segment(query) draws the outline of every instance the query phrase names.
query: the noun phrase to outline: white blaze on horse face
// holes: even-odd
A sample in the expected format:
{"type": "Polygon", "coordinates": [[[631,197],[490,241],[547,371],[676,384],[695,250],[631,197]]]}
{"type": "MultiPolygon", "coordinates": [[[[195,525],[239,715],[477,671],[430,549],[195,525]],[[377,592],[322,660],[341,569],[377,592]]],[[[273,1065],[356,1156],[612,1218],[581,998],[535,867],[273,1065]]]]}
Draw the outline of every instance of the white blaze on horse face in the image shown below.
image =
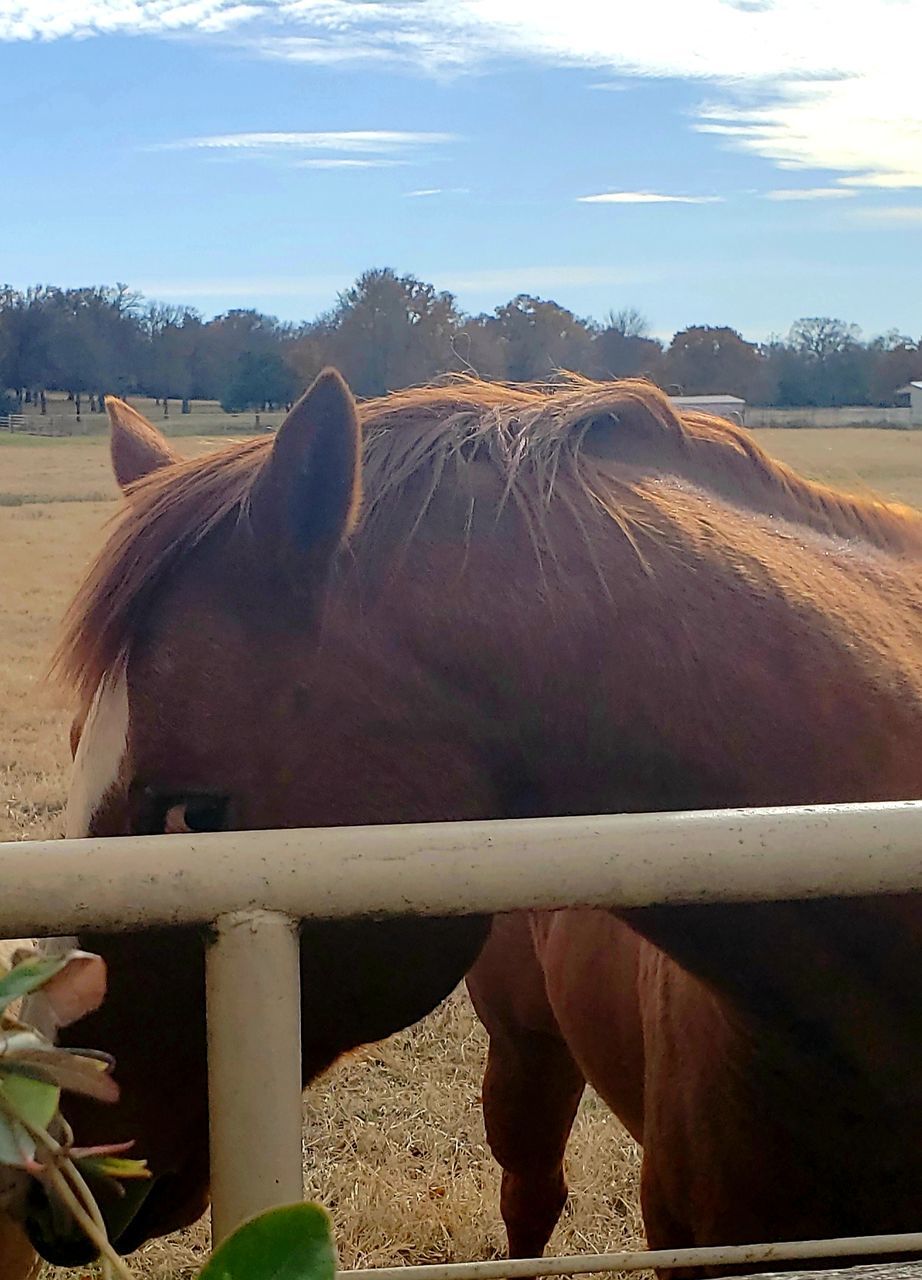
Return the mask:
{"type": "Polygon", "coordinates": [[[127,745],[129,714],[126,673],[123,666],[116,677],[104,677],[95,694],[83,728],[75,756],[65,820],[65,837],[80,838],[89,835],[93,818],[108,793],[118,780],[127,745]]]}

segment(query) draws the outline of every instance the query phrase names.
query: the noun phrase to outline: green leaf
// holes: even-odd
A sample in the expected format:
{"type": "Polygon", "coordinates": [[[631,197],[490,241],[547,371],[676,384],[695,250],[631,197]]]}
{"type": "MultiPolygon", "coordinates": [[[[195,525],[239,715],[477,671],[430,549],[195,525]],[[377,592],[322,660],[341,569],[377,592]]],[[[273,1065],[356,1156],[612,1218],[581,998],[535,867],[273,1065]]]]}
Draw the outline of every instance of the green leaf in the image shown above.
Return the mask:
{"type": "Polygon", "coordinates": [[[19,963],[0,979],[0,1014],[4,1011],[12,1002],[40,988],[64,968],[68,962],[67,956],[37,956],[19,963]]]}
{"type": "MultiPolygon", "coordinates": [[[[0,1090],[8,1106],[29,1123],[38,1128],[46,1129],[57,1112],[61,1091],[53,1085],[24,1076],[16,1075],[5,1075],[0,1081],[0,1090]]],[[[0,1164],[22,1166],[34,1158],[36,1149],[35,1143],[23,1127],[4,1114],[0,1114],[0,1164]]]]}
{"type": "Polygon", "coordinates": [[[87,1156],[74,1160],[82,1173],[92,1176],[114,1179],[118,1181],[142,1179],[150,1179],[152,1175],[148,1169],[145,1160],[132,1159],[113,1156],[87,1156]]]}
{"type": "Polygon", "coordinates": [[[115,1103],[119,1096],[118,1087],[109,1072],[107,1063],[94,1058],[86,1058],[67,1050],[47,1047],[7,1051],[0,1059],[0,1074],[18,1075],[52,1084],[63,1090],[95,1098],[100,1101],[115,1103]]]}
{"type": "Polygon", "coordinates": [[[328,1214],[319,1206],[309,1202],[269,1210],[243,1224],[219,1246],[199,1275],[199,1280],[335,1280],[337,1261],[328,1214]]]}

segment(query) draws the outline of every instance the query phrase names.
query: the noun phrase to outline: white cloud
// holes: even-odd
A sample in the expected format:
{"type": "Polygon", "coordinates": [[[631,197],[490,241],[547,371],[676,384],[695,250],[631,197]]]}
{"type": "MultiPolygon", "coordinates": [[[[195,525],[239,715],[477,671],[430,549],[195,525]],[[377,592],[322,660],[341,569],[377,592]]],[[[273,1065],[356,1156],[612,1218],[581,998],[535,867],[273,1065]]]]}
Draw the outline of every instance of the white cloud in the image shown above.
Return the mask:
{"type": "Polygon", "coordinates": [[[915,171],[895,169],[891,171],[874,174],[862,174],[856,177],[845,177],[840,179],[842,185],[850,188],[855,187],[881,189],[906,189],[922,185],[915,171]]]}
{"type": "Polygon", "coordinates": [[[469,194],[469,188],[463,187],[455,187],[453,188],[427,188],[412,190],[404,193],[406,198],[428,198],[443,195],[451,195],[455,194],[462,195],[469,194]]]}
{"type": "Polygon", "coordinates": [[[426,147],[443,145],[455,140],[454,135],[445,133],[381,130],[354,130],[349,131],[258,131],[184,138],[155,144],[150,150],[201,152],[215,159],[230,161],[279,161],[293,168],[351,171],[389,168],[414,164],[426,147]]]}
{"type": "Polygon", "coordinates": [[[922,205],[914,206],[884,206],[853,211],[853,219],[867,223],[892,226],[922,224],[922,205]]]}
{"type": "Polygon", "coordinates": [[[312,158],[295,161],[293,167],[318,170],[363,170],[395,167],[409,164],[409,161],[392,159],[363,159],[348,157],[331,157],[327,158],[312,158]]]}
{"type": "Polygon", "coordinates": [[[710,204],[722,202],[723,196],[700,196],[628,191],[600,193],[577,197],[577,202],[592,204],[710,204]]]}
{"type": "MultiPolygon", "coordinates": [[[[922,188],[922,103],[908,78],[911,69],[904,50],[877,50],[880,63],[844,77],[821,80],[790,79],[780,84],[772,97],[744,105],[707,105],[701,109],[697,129],[725,137],[730,145],[763,156],[790,170],[826,170],[840,173],[842,185],[852,188],[922,188]]],[[[889,9],[908,8],[908,0],[889,0],[889,9]]],[[[869,32],[869,42],[877,43],[869,32]]],[[[922,6],[915,10],[922,17],[922,6]]]]}
{"type": "Polygon", "coordinates": [[[136,34],[167,34],[172,32],[193,30],[213,34],[237,27],[266,13],[262,4],[235,3],[231,0],[5,0],[0,7],[0,40],[7,41],[125,33],[136,34]]]}
{"type": "Polygon", "coordinates": [[[838,187],[822,187],[778,189],[767,192],[764,197],[771,201],[809,201],[848,198],[856,196],[856,190],[838,187]]]}
{"type": "Polygon", "coordinates": [[[199,150],[251,154],[286,154],[315,151],[333,151],[374,155],[382,153],[399,152],[427,145],[444,144],[455,140],[454,135],[445,133],[378,130],[348,131],[248,132],[187,138],[156,144],[153,150],[199,150]]]}
{"type": "Polygon", "coordinates": [[[839,0],[647,0],[641,5],[612,4],[597,0],[353,0],[262,0],[261,4],[226,0],[0,0],[0,41],[120,32],[199,33],[242,42],[267,56],[322,63],[395,62],[438,73],[454,72],[515,56],[544,64],[581,66],[612,77],[675,77],[710,86],[711,101],[694,113],[699,127],[722,139],[724,145],[758,154],[787,169],[830,171],[851,187],[922,188],[922,100],[917,91],[919,50],[922,45],[922,5],[916,0],[869,0],[850,10],[839,0]]]}
{"type": "Polygon", "coordinates": [[[322,66],[334,64],[389,63],[394,61],[393,51],[389,47],[358,39],[349,42],[341,41],[334,42],[307,36],[274,34],[261,36],[255,42],[254,47],[262,56],[282,61],[322,66]]]}

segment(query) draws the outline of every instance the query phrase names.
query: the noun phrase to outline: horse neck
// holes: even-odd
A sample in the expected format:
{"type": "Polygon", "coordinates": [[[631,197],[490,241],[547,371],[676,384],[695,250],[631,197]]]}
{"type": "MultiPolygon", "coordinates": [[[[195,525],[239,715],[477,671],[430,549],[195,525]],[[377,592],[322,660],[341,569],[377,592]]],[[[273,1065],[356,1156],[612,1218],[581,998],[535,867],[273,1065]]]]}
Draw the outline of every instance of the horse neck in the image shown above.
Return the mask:
{"type": "MultiPolygon", "coordinates": [[[[922,666],[916,634],[920,604],[916,566],[867,548],[837,546],[811,532],[775,527],[770,520],[711,507],[682,541],[653,541],[646,560],[614,529],[590,545],[561,541],[555,562],[539,570],[531,548],[512,537],[484,541],[465,548],[424,547],[401,582],[399,607],[391,603],[392,636],[426,668],[443,704],[490,758],[506,808],[496,817],[899,799],[922,795],[922,666]]],[[[851,1052],[876,1052],[860,1026],[875,1026],[888,1047],[908,1030],[881,991],[904,992],[907,955],[917,955],[919,918],[912,904],[876,902],[663,909],[629,914],[631,925],[716,991],[736,1011],[760,1020],[773,1018],[793,1045],[803,1030],[783,1022],[792,1008],[807,1025],[822,1025],[851,1052]]]]}
{"type": "Polygon", "coordinates": [[[922,652],[916,637],[922,603],[916,564],[856,546],[837,547],[824,537],[708,503],[698,523],[633,542],[611,523],[591,527],[584,537],[564,527],[552,553],[539,562],[528,539],[512,526],[464,545],[457,540],[415,546],[391,586],[377,589],[375,615],[386,661],[412,665],[420,680],[413,693],[420,715],[435,701],[462,732],[465,725],[529,782],[537,813],[630,811],[897,798],[922,794],[922,756],[910,747],[922,737],[922,652]]]}

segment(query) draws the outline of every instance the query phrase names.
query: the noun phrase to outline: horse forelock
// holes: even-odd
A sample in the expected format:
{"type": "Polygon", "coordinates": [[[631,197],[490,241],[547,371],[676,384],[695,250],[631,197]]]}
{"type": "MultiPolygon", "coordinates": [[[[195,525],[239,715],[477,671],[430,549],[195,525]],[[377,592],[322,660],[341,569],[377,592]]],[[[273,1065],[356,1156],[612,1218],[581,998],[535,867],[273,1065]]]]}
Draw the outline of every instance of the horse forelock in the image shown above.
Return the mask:
{"type": "MultiPolygon", "coordinates": [[[[554,540],[600,519],[614,522],[631,542],[639,504],[649,501],[641,479],[662,475],[680,477],[736,506],[784,518],[831,536],[861,539],[887,552],[922,551],[922,517],[910,509],[868,497],[856,497],[807,479],[769,456],[743,428],[706,413],[677,413],[666,396],[651,384],[639,380],[599,383],[574,375],[564,375],[548,384],[504,384],[460,375],[438,384],[395,392],[362,404],[364,506],[353,540],[356,552],[389,541],[408,542],[425,521],[434,497],[448,485],[463,483],[486,466],[494,478],[492,502],[513,507],[524,520],[537,553],[554,552],[554,540]],[[555,522],[556,511],[568,514],[568,521],[555,522]]],[[[77,691],[85,714],[106,675],[120,666],[176,563],[227,521],[247,519],[251,491],[271,448],[272,437],[261,437],[201,458],[165,466],[131,486],[103,548],[71,603],[54,666],[77,691]]],[[[659,496],[650,509],[668,507],[668,497],[659,496]]]]}

